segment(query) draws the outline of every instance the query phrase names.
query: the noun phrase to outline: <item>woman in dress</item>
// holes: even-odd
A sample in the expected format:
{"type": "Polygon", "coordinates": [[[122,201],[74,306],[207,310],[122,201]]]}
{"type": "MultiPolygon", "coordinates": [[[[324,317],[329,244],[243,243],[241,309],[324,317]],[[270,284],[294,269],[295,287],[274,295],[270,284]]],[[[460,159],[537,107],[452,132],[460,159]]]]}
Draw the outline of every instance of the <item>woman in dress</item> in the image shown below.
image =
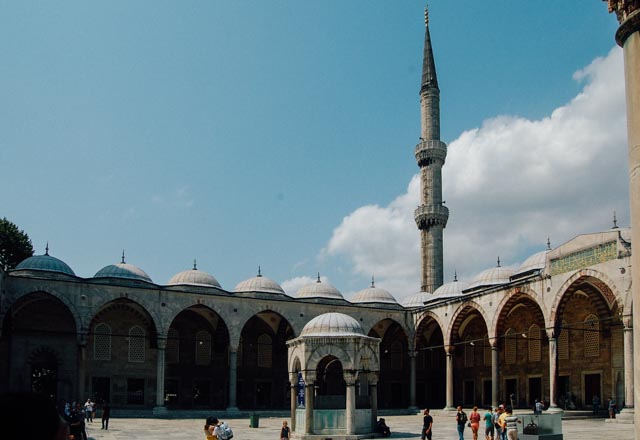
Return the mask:
{"type": "Polygon", "coordinates": [[[474,406],[472,411],[469,416],[469,421],[473,436],[473,440],[477,440],[478,436],[478,433],[481,417],[480,413],[478,411],[478,407],[474,406]]]}

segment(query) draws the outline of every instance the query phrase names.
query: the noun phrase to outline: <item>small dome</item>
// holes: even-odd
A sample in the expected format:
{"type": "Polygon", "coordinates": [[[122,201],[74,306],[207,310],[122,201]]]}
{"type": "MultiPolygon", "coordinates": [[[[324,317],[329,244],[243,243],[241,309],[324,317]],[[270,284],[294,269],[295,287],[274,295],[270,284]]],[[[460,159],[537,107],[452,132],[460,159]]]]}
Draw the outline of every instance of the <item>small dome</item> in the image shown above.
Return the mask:
{"type": "Polygon", "coordinates": [[[183,271],[175,275],[168,281],[167,285],[187,285],[211,287],[221,287],[219,283],[215,277],[202,270],[198,270],[194,262],[194,269],[183,271]]]}
{"type": "Polygon", "coordinates": [[[397,304],[396,300],[390,292],[384,289],[375,286],[373,282],[371,286],[356,293],[353,297],[351,301],[353,303],[380,303],[397,304]]]}
{"type": "Polygon", "coordinates": [[[262,275],[259,268],[257,276],[243,281],[237,284],[233,291],[238,293],[245,292],[256,292],[280,294],[286,294],[282,288],[278,283],[271,279],[263,276],[262,275]]]}
{"type": "Polygon", "coordinates": [[[319,275],[316,282],[304,286],[297,292],[296,297],[299,298],[316,298],[339,299],[344,299],[341,293],[334,286],[329,283],[324,282],[324,284],[320,279],[319,275]]]}
{"type": "Polygon", "coordinates": [[[122,262],[120,263],[106,266],[97,272],[94,276],[94,278],[117,278],[141,280],[146,282],[153,283],[150,277],[141,269],[133,265],[122,262]]]}
{"type": "Polygon", "coordinates": [[[401,305],[408,308],[411,307],[419,307],[424,306],[424,303],[433,299],[434,298],[432,294],[428,292],[419,292],[406,298],[402,301],[401,305]]]}
{"type": "Polygon", "coordinates": [[[434,292],[433,296],[439,299],[460,296],[462,295],[462,291],[468,289],[469,287],[468,283],[461,282],[456,279],[454,281],[444,284],[441,286],[434,292]]]}
{"type": "Polygon", "coordinates": [[[15,268],[15,270],[32,270],[54,272],[58,272],[73,276],[75,276],[75,274],[71,268],[67,264],[61,260],[51,256],[48,253],[48,247],[47,251],[44,255],[32,256],[27,258],[18,264],[15,268]]]}
{"type": "Polygon", "coordinates": [[[356,319],[341,313],[325,313],[314,318],[305,325],[301,332],[300,336],[333,336],[364,335],[364,331],[356,319]]]}
{"type": "Polygon", "coordinates": [[[514,275],[522,274],[528,272],[535,270],[541,270],[545,268],[546,262],[546,256],[550,250],[545,250],[534,254],[527,258],[522,264],[514,273],[514,275]]]}
{"type": "Polygon", "coordinates": [[[514,272],[512,269],[499,266],[485,270],[476,276],[470,284],[469,283],[468,289],[472,289],[480,287],[486,287],[505,284],[509,283],[510,279],[514,272]]]}

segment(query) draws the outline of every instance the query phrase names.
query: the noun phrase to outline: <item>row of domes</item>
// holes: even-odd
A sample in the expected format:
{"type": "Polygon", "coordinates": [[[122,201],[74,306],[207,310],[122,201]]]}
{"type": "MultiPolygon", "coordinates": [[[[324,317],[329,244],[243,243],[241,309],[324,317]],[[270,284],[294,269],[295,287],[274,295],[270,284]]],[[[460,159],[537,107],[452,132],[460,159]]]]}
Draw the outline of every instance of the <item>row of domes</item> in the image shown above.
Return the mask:
{"type": "MultiPolygon", "coordinates": [[[[550,249],[548,249],[528,257],[516,271],[502,266],[498,258],[498,266],[481,272],[468,284],[458,281],[456,276],[453,282],[447,283],[438,288],[434,293],[420,292],[406,298],[401,304],[406,307],[418,307],[429,301],[460,296],[471,291],[509,283],[512,278],[522,276],[543,269],[546,262],[546,256],[550,249]]],[[[15,270],[33,270],[55,272],[75,276],[73,270],[64,262],[49,255],[47,246],[45,254],[27,258],[16,266],[15,270]]],[[[116,278],[136,280],[153,283],[148,274],[138,267],[125,262],[124,252],[120,263],[109,265],[99,270],[92,278],[116,278]]],[[[166,284],[170,286],[183,285],[222,288],[215,277],[197,268],[194,261],[194,268],[177,273],[166,284]]],[[[234,288],[233,292],[257,292],[279,294],[286,294],[281,286],[276,282],[262,275],[259,268],[257,276],[241,282],[234,288]]],[[[339,290],[329,283],[321,281],[319,274],[317,281],[304,286],[296,292],[295,298],[318,298],[344,300],[343,296],[339,290]]],[[[386,290],[375,286],[373,279],[371,286],[356,293],[350,301],[354,303],[375,303],[398,304],[392,294],[386,290]]]]}

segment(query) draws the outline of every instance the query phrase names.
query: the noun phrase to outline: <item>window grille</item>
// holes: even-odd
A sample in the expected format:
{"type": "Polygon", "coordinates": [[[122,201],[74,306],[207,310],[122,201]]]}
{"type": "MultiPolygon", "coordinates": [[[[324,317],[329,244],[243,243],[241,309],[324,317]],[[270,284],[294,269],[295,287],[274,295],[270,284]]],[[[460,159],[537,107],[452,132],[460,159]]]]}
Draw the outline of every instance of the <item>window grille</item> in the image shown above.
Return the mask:
{"type": "Polygon", "coordinates": [[[600,354],[599,322],[597,316],[591,314],[585,319],[584,324],[584,353],[585,357],[598,357],[600,354]]]}
{"type": "Polygon", "coordinates": [[[94,359],[107,361],[111,360],[111,338],[112,332],[110,326],[104,323],[99,323],[101,324],[96,325],[94,331],[94,359]]]}
{"type": "Polygon", "coordinates": [[[516,334],[513,329],[508,329],[505,333],[505,364],[516,364],[517,347],[516,334]]]}
{"type": "Polygon", "coordinates": [[[175,328],[171,328],[168,333],[168,337],[165,352],[165,361],[168,363],[179,363],[179,347],[180,343],[179,338],[179,333],[175,328]]]}
{"type": "Polygon", "coordinates": [[[272,339],[269,335],[265,334],[261,334],[257,339],[258,348],[257,359],[257,366],[264,368],[272,368],[272,339]]]}
{"type": "Polygon", "coordinates": [[[559,360],[567,360],[570,358],[569,351],[569,334],[568,323],[563,320],[562,323],[562,329],[558,338],[558,342],[557,353],[559,360]]]}
{"type": "Polygon", "coordinates": [[[143,328],[139,326],[135,326],[130,329],[129,334],[129,343],[128,358],[129,362],[145,362],[145,332],[143,328]]]}
{"type": "Polygon", "coordinates": [[[207,331],[203,331],[196,332],[195,363],[197,365],[209,365],[211,360],[211,334],[207,331]]]}
{"type": "Polygon", "coordinates": [[[540,327],[536,324],[532,324],[529,328],[527,336],[528,348],[528,356],[530,362],[539,362],[541,359],[541,334],[540,327]]]}

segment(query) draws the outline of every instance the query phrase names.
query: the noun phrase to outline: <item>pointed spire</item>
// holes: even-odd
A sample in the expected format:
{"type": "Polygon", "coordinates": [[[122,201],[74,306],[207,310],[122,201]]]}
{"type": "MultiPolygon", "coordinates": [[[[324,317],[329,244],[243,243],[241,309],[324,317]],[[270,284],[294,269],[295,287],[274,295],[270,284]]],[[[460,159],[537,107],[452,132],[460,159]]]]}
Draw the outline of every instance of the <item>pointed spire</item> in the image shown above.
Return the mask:
{"type": "Polygon", "coordinates": [[[616,213],[616,211],[614,211],[613,214],[613,229],[618,229],[616,213]]]}
{"type": "Polygon", "coordinates": [[[374,277],[372,274],[371,283],[371,288],[375,288],[375,284],[374,277]]]}
{"type": "Polygon", "coordinates": [[[454,278],[453,282],[458,282],[457,275],[457,270],[454,270],[454,278]]]}
{"type": "Polygon", "coordinates": [[[124,264],[125,264],[125,253],[124,248],[122,252],[121,263],[124,264]]]}
{"type": "Polygon", "coordinates": [[[49,256],[49,248],[48,241],[47,241],[45,249],[45,256],[49,256]]]}
{"type": "Polygon", "coordinates": [[[421,93],[426,89],[431,88],[439,89],[438,84],[434,59],[430,36],[429,29],[428,9],[425,7],[425,35],[423,59],[421,93]]]}
{"type": "Polygon", "coordinates": [[[198,270],[197,267],[197,262],[195,258],[194,257],[193,264],[193,270],[198,270]]]}
{"type": "Polygon", "coordinates": [[[501,267],[501,263],[500,258],[498,255],[497,263],[497,267],[501,267]]]}
{"type": "Polygon", "coordinates": [[[318,271],[317,278],[317,283],[321,283],[320,274],[318,271]]]}
{"type": "Polygon", "coordinates": [[[259,264],[258,269],[257,277],[262,277],[261,272],[261,267],[259,264]]]}
{"type": "Polygon", "coordinates": [[[547,250],[551,250],[551,246],[550,239],[548,236],[547,243],[547,250]]]}

